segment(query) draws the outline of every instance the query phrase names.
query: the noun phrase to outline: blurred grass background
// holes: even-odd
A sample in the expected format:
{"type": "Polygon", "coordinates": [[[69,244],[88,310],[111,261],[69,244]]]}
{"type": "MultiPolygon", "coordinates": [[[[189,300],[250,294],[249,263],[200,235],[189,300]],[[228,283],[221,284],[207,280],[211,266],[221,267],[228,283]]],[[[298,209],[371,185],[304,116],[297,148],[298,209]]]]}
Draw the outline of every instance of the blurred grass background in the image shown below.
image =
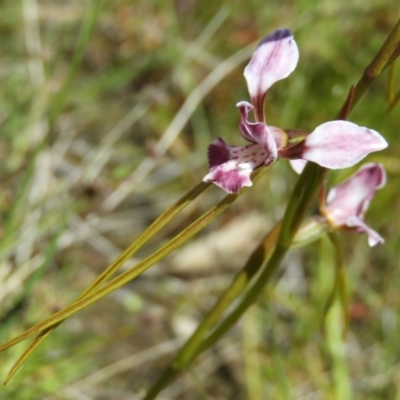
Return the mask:
{"type": "MultiPolygon", "coordinates": [[[[376,53],[400,15],[399,1],[388,0],[214,1],[180,0],[147,2],[143,0],[86,1],[2,0],[0,18],[0,125],[0,302],[0,338],[3,342],[69,303],[165,208],[199,182],[206,173],[206,147],[218,135],[231,144],[243,144],[237,129],[239,116],[235,103],[249,99],[242,71],[258,39],[282,25],[292,29],[300,49],[300,63],[290,78],[275,85],[267,96],[267,121],[272,125],[310,130],[335,116],[348,91],[376,53]]],[[[289,254],[274,285],[224,340],[200,358],[192,370],[164,392],[160,399],[400,399],[400,312],[399,225],[400,119],[399,104],[388,113],[388,70],[376,82],[351,115],[352,121],[379,131],[389,141],[390,148],[367,159],[382,162],[388,171],[388,186],[375,197],[366,221],[385,237],[387,243],[370,250],[365,237],[344,233],[350,292],[350,328],[345,346],[340,339],[340,318],[334,307],[324,323],[321,306],[332,290],[332,250],[325,240],[289,254]]],[[[7,386],[0,389],[0,399],[138,399],[219,295],[261,237],[281,217],[296,176],[282,160],[248,193],[191,243],[122,289],[66,321],[42,345],[7,386]]],[[[155,238],[132,262],[151,252],[221,198],[224,193],[214,186],[155,238]]],[[[27,341],[1,354],[0,377],[4,377],[27,341]]],[[[355,170],[332,171],[328,179],[337,183],[355,170]]]]}

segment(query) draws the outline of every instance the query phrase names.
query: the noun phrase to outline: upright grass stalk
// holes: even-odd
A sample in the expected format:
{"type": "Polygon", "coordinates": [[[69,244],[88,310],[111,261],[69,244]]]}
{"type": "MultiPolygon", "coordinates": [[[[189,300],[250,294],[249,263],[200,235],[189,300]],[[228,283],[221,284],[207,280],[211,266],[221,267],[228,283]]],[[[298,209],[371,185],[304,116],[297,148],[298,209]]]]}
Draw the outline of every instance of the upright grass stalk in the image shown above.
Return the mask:
{"type": "Polygon", "coordinates": [[[391,65],[400,54],[400,18],[392,30],[374,58],[364,71],[356,86],[356,88],[353,101],[350,107],[349,112],[353,109],[365,92],[371,85],[374,81],[385,69],[391,65]]]}

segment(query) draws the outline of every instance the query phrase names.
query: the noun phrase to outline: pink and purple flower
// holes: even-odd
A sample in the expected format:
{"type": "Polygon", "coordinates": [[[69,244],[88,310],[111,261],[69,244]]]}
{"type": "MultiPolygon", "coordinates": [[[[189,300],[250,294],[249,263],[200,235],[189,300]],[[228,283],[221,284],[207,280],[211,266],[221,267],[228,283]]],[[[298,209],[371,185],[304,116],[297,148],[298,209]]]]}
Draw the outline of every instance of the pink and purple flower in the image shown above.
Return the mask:
{"type": "Polygon", "coordinates": [[[264,101],[269,88],[276,82],[289,76],[294,70],[298,62],[299,54],[297,45],[290,30],[283,28],[277,30],[261,40],[244,72],[252,104],[243,100],[237,104],[240,114],[239,129],[244,139],[252,144],[236,147],[226,144],[224,139],[218,138],[208,146],[208,158],[210,171],[204,178],[204,182],[213,182],[228,193],[236,193],[244,186],[252,186],[250,177],[253,170],[263,165],[269,165],[276,161],[278,157],[293,160],[293,165],[299,172],[307,161],[314,162],[326,168],[334,169],[350,167],[358,162],[371,152],[382,150],[387,147],[387,143],[383,137],[375,131],[346,121],[330,121],[322,124],[293,145],[290,140],[290,134],[283,129],[267,125],[264,115],[264,101]],[[250,121],[248,117],[250,110],[254,112],[255,122],[250,121]]]}
{"type": "Polygon", "coordinates": [[[376,191],[384,186],[386,182],[386,174],[382,165],[378,163],[368,163],[360,167],[358,171],[349,178],[340,184],[330,189],[325,203],[320,206],[320,213],[325,216],[328,222],[333,228],[340,229],[353,230],[359,233],[367,233],[369,246],[373,246],[379,243],[383,243],[384,239],[364,222],[364,216],[376,191]]]}

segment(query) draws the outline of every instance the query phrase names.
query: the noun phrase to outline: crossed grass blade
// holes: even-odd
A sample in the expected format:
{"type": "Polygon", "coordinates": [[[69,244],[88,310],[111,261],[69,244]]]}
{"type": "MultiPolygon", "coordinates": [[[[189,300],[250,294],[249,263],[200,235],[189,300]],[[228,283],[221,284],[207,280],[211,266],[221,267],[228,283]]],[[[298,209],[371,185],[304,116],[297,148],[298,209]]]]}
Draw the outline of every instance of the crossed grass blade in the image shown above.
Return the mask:
{"type": "MultiPolygon", "coordinates": [[[[175,204],[170,207],[153,222],[128,248],[87,287],[73,304],[91,294],[120,269],[125,262],[131,257],[149,240],[182,210],[211,185],[211,184],[202,182],[176,202],[175,204]]],[[[48,328],[39,334],[17,360],[12,367],[4,382],[5,385],[12,377],[30,355],[44,340],[62,321],[48,328]]]]}
{"type": "MultiPolygon", "coordinates": [[[[132,249],[135,251],[149,239],[159,230],[149,229],[140,237],[142,238],[138,244],[134,243],[112,264],[106,270],[78,299],[62,310],[27,330],[13,339],[0,346],[0,352],[36,334],[39,335],[23,354],[12,368],[6,379],[6,383],[11,378],[22,364],[38,345],[47,337],[50,332],[49,328],[54,328],[60,324],[65,319],[124,285],[139,275],[180,246],[210,223],[238,198],[249,190],[245,187],[240,193],[228,195],[215,206],[213,207],[175,237],[157,251],[138,264],[99,288],[104,281],[123,265],[124,262],[133,254],[132,249]]],[[[191,196],[188,195],[184,196],[187,202],[197,191],[201,192],[210,185],[202,182],[191,192],[191,196]]],[[[264,173],[268,170],[268,166],[255,171],[252,178],[253,182],[259,180],[264,173]]],[[[161,220],[166,223],[180,210],[178,209],[175,214],[170,213],[165,221],[162,215],[157,221],[161,220]]]]}

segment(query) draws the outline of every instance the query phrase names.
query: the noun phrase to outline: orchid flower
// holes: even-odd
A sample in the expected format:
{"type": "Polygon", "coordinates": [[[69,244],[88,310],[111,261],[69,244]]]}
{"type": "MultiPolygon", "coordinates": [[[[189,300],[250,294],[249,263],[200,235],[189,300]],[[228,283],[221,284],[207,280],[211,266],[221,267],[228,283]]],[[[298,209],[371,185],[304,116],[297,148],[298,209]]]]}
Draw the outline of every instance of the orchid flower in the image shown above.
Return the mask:
{"type": "Polygon", "coordinates": [[[359,233],[367,233],[369,246],[374,246],[379,243],[383,243],[384,239],[364,222],[364,216],[376,191],[384,186],[386,182],[386,174],[382,165],[378,163],[369,163],[364,165],[352,176],[340,184],[330,189],[325,204],[320,206],[320,211],[326,218],[329,224],[334,228],[354,230],[359,233]]]}
{"type": "Polygon", "coordinates": [[[214,183],[229,193],[236,193],[244,186],[252,186],[250,176],[253,170],[263,165],[269,165],[276,161],[278,157],[299,161],[303,165],[308,160],[327,168],[346,168],[355,164],[371,152],[381,150],[387,147],[387,142],[379,133],[346,121],[330,121],[319,126],[312,132],[306,135],[302,130],[301,140],[293,134],[300,131],[282,129],[267,125],[264,116],[264,101],[268,90],[276,82],[289,76],[294,70],[298,62],[299,54],[297,45],[290,30],[283,28],[275,31],[261,40],[244,72],[252,104],[246,101],[242,101],[237,104],[240,114],[239,128],[244,139],[252,144],[237,147],[226,144],[223,139],[218,138],[208,146],[208,158],[210,171],[202,181],[214,183]],[[254,122],[249,121],[248,114],[253,110],[255,118],[254,122]]]}

